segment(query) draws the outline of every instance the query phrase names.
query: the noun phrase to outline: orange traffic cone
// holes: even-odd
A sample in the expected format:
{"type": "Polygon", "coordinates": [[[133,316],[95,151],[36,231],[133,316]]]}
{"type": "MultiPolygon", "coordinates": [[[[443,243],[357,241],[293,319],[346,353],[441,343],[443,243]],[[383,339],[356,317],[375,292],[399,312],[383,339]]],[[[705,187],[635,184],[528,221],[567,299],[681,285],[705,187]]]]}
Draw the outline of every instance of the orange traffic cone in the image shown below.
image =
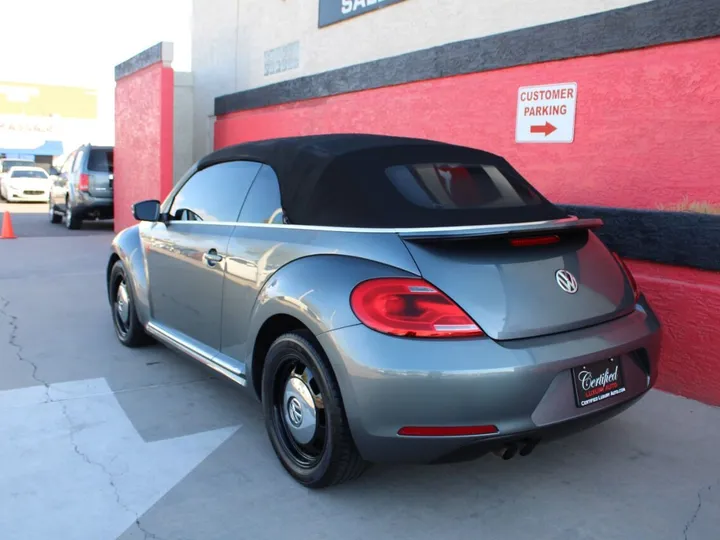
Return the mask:
{"type": "Polygon", "coordinates": [[[10,213],[5,210],[2,225],[2,230],[0,234],[0,239],[15,239],[16,237],[13,230],[11,218],[10,213]]]}

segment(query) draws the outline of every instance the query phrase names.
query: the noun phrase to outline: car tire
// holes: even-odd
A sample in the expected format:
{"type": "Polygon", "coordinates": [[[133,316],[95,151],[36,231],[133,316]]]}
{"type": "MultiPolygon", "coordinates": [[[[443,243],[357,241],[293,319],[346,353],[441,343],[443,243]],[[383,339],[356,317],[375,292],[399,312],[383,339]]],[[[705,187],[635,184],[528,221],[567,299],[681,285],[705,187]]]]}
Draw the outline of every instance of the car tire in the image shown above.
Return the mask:
{"type": "Polygon", "coordinates": [[[58,224],[62,221],[62,217],[58,214],[54,204],[50,201],[48,201],[48,209],[49,219],[50,223],[54,224],[58,224]]]}
{"type": "Polygon", "coordinates": [[[72,230],[76,230],[81,228],[82,222],[81,216],[80,216],[75,212],[73,210],[69,200],[66,200],[66,207],[64,215],[64,220],[66,228],[72,230]]]}
{"type": "Polygon", "coordinates": [[[132,289],[125,267],[121,261],[117,261],[112,267],[109,280],[109,290],[112,312],[113,324],[117,338],[124,345],[131,348],[136,348],[150,344],[153,340],[145,331],[137,315],[132,289]]]}
{"type": "Polygon", "coordinates": [[[282,335],[272,344],[267,354],[262,377],[262,397],[266,428],[273,448],[282,465],[296,481],[308,488],[324,488],[358,478],[369,467],[359,454],[351,434],[339,388],[329,363],[322,349],[309,331],[297,331],[282,335]]]}

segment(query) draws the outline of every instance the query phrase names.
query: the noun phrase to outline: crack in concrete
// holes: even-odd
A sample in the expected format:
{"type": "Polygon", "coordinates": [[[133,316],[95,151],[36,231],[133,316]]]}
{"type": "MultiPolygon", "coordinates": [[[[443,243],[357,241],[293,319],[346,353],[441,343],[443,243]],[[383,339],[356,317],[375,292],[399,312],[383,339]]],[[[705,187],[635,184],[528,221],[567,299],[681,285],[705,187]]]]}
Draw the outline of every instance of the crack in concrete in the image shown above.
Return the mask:
{"type": "Polygon", "coordinates": [[[113,491],[118,506],[135,517],[134,525],[144,536],[143,540],[162,540],[160,537],[145,528],[140,521],[141,516],[128,507],[122,500],[119,490],[115,482],[115,477],[103,463],[93,460],[81,450],[75,438],[76,430],[67,408],[66,400],[53,400],[50,395],[50,384],[37,375],[38,367],[35,363],[23,356],[23,347],[17,342],[18,322],[18,317],[9,313],[7,309],[10,304],[9,300],[0,295],[0,314],[7,318],[11,329],[8,344],[15,349],[18,360],[31,366],[33,379],[45,388],[45,404],[54,403],[60,403],[62,413],[70,428],[69,436],[74,452],[88,465],[99,467],[106,476],[113,491]]]}
{"type": "Polygon", "coordinates": [[[122,499],[117,485],[115,481],[116,476],[101,462],[92,460],[86,453],[82,451],[75,438],[77,432],[74,428],[74,424],[67,409],[67,404],[63,403],[61,406],[62,413],[70,427],[69,437],[74,451],[83,461],[89,465],[97,467],[108,477],[108,483],[112,489],[117,505],[126,512],[134,516],[134,526],[144,535],[143,540],[162,540],[160,537],[145,528],[141,523],[141,516],[124,503],[122,499]]]}
{"type": "Polygon", "coordinates": [[[697,495],[698,502],[694,512],[691,517],[685,525],[683,532],[684,540],[688,540],[688,534],[690,529],[695,522],[701,510],[703,505],[702,494],[705,491],[711,492],[714,485],[720,485],[720,479],[716,483],[708,485],[703,487],[698,490],[697,495]]]}
{"type": "Polygon", "coordinates": [[[23,356],[23,347],[17,342],[18,322],[18,317],[8,312],[7,309],[10,304],[9,300],[0,295],[0,314],[7,318],[11,329],[8,344],[15,349],[16,356],[19,361],[30,366],[32,370],[31,375],[32,379],[44,387],[45,391],[45,404],[52,401],[49,394],[49,384],[38,376],[38,365],[23,356]]]}

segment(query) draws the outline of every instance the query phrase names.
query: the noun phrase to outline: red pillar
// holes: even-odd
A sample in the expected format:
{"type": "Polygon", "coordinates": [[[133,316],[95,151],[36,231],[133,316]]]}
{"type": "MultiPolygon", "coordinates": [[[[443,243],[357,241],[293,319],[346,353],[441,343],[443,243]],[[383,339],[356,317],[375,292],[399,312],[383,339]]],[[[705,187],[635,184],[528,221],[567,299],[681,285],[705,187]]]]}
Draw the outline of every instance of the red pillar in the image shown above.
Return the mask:
{"type": "Polygon", "coordinates": [[[152,199],[163,200],[172,188],[173,182],[173,115],[174,73],[170,65],[172,58],[172,43],[162,42],[148,49],[116,67],[115,116],[114,198],[115,232],[119,231],[135,223],[131,213],[131,205],[139,200],[152,199]]]}

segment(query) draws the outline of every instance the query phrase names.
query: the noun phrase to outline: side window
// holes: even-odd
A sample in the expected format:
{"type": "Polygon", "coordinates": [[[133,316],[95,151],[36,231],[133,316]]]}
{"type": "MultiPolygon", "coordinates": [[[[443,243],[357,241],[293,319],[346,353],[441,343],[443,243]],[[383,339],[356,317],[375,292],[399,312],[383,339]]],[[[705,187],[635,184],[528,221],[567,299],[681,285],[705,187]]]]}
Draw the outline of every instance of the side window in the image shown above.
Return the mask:
{"type": "Polygon", "coordinates": [[[175,196],[169,213],[173,219],[187,221],[235,222],[251,185],[261,166],[260,163],[238,161],[218,164],[196,172],[182,187],[175,196]]]}
{"type": "Polygon", "coordinates": [[[282,225],[284,216],[281,206],[281,200],[278,179],[273,169],[269,166],[263,165],[249,192],[239,217],[238,221],[245,223],[278,223],[282,225]]]}
{"type": "Polygon", "coordinates": [[[62,166],[61,171],[61,172],[66,174],[70,172],[71,166],[73,162],[75,157],[75,153],[71,153],[66,159],[62,166]]]}
{"type": "Polygon", "coordinates": [[[72,172],[76,172],[78,171],[83,160],[84,152],[83,150],[79,150],[77,154],[73,163],[72,168],[72,172]]]}

